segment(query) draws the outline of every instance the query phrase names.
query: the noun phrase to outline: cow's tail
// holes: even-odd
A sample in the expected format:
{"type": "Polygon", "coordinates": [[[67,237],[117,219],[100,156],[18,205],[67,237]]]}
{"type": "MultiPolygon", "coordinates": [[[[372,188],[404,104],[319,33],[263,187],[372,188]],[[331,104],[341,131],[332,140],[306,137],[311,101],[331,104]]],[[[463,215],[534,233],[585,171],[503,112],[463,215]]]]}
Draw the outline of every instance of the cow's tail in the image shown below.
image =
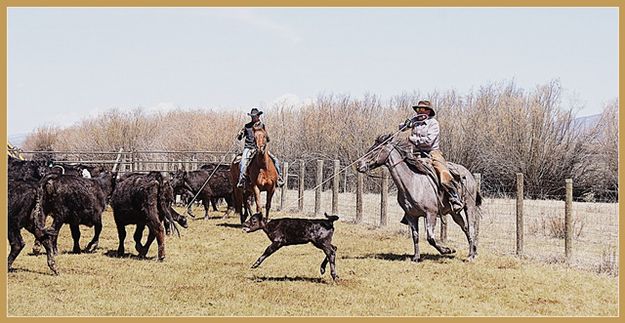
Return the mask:
{"type": "Polygon", "coordinates": [[[46,216],[43,210],[44,198],[44,187],[47,182],[44,181],[39,185],[35,191],[36,198],[34,207],[32,210],[31,216],[35,225],[35,235],[37,239],[41,242],[45,239],[54,236],[58,233],[52,228],[46,228],[46,216]]]}

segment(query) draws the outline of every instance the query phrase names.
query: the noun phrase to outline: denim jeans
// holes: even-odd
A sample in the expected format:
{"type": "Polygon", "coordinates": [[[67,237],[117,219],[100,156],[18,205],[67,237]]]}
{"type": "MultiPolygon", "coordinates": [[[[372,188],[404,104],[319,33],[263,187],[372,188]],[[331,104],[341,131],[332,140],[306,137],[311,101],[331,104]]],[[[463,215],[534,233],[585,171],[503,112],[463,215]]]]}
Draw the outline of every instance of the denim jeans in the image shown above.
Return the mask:
{"type": "Polygon", "coordinates": [[[240,162],[240,166],[239,183],[242,181],[246,173],[247,168],[250,162],[253,155],[254,149],[244,147],[242,153],[242,157],[240,162]]]}

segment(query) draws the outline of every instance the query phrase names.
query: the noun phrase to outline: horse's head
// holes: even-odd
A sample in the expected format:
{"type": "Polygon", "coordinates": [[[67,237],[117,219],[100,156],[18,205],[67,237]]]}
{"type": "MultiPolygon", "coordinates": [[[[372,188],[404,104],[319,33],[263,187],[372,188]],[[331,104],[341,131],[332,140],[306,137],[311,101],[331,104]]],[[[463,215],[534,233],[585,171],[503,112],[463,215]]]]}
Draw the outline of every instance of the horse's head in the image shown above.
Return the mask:
{"type": "Polygon", "coordinates": [[[381,135],[377,137],[374,144],[369,148],[364,156],[360,158],[357,170],[363,173],[381,166],[385,164],[388,159],[393,148],[392,140],[390,133],[385,135],[381,135]]]}
{"type": "Polygon", "coordinates": [[[257,150],[262,155],[264,155],[266,150],[267,142],[267,135],[266,131],[262,125],[256,124],[252,127],[257,150]]]}

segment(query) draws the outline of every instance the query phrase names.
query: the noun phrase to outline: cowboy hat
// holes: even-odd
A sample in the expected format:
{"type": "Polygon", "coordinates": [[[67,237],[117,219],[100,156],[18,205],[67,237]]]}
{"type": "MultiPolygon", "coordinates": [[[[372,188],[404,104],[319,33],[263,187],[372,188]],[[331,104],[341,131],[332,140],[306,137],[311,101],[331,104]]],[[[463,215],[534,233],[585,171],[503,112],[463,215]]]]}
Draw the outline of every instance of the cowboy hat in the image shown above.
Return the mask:
{"type": "Polygon", "coordinates": [[[423,108],[428,109],[431,111],[430,116],[431,117],[435,116],[435,112],[431,105],[430,101],[424,100],[417,102],[417,105],[416,105],[412,107],[415,111],[419,108],[423,108]]]}
{"type": "Polygon", "coordinates": [[[264,113],[257,108],[255,107],[251,109],[250,113],[248,113],[248,116],[252,116],[251,117],[255,116],[259,116],[263,114],[264,113]]]}

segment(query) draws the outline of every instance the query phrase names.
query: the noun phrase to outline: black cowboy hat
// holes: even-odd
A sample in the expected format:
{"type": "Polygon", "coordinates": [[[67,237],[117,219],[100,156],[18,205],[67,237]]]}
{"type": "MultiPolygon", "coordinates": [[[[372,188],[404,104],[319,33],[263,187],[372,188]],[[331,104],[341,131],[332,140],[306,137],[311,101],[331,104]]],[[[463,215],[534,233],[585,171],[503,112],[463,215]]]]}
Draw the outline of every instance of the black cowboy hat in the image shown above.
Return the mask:
{"type": "Polygon", "coordinates": [[[249,114],[248,112],[248,116],[252,116],[251,117],[255,116],[259,116],[263,114],[264,113],[257,108],[252,108],[250,112],[249,114]]]}
{"type": "Polygon", "coordinates": [[[418,104],[412,107],[415,111],[419,108],[423,108],[428,109],[431,111],[430,116],[431,117],[435,116],[435,112],[430,102],[431,101],[423,100],[416,103],[418,104]]]}

